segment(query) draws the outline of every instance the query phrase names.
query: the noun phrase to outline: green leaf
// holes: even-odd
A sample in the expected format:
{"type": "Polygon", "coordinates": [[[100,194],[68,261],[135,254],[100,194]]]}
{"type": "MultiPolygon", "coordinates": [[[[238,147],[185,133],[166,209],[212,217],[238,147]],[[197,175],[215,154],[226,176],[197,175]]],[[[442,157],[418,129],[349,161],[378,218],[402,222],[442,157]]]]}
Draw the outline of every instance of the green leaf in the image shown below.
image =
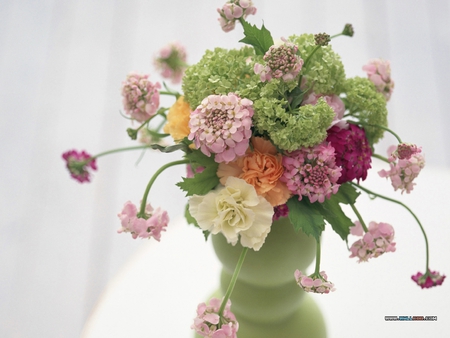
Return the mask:
{"type": "Polygon", "coordinates": [[[187,147],[187,145],[183,143],[179,143],[174,145],[164,147],[158,144],[151,144],[149,147],[153,149],[158,150],[162,152],[167,153],[173,152],[178,150],[182,150],[186,151],[187,147]]]}
{"type": "Polygon", "coordinates": [[[274,43],[273,39],[270,32],[265,28],[264,23],[260,29],[253,25],[250,24],[244,20],[241,21],[242,25],[243,25],[245,37],[239,41],[250,45],[254,47],[256,55],[264,55],[274,43]]]}
{"type": "Polygon", "coordinates": [[[356,199],[360,194],[354,187],[354,186],[349,183],[343,183],[345,184],[341,184],[337,193],[333,195],[333,198],[337,200],[339,203],[348,204],[354,204],[356,200],[356,199]]]}
{"type": "Polygon", "coordinates": [[[340,205],[339,204],[339,200],[336,196],[337,194],[332,195],[330,199],[326,199],[323,203],[319,204],[321,208],[321,213],[327,222],[331,225],[333,229],[343,240],[347,240],[347,237],[349,233],[349,227],[353,226],[353,222],[345,215],[340,205]]]}
{"type": "Polygon", "coordinates": [[[184,215],[188,224],[191,224],[199,228],[200,228],[196,220],[190,213],[189,208],[189,204],[186,204],[185,211],[184,215]]]}
{"type": "Polygon", "coordinates": [[[294,196],[288,200],[287,204],[289,211],[289,218],[294,227],[297,232],[301,229],[306,235],[311,235],[318,241],[325,226],[324,218],[318,209],[317,206],[311,203],[304,197],[300,202],[297,196],[294,196]]]}

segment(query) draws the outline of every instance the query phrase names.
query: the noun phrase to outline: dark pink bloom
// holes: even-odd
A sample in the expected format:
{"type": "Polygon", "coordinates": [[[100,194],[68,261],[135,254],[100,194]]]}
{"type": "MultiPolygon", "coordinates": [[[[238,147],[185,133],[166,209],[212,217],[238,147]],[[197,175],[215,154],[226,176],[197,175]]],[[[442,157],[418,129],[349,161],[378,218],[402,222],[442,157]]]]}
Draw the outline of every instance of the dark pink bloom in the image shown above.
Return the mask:
{"type": "Polygon", "coordinates": [[[66,162],[66,166],[70,173],[72,178],[73,178],[81,183],[86,182],[90,182],[90,170],[97,170],[96,162],[95,158],[93,159],[91,155],[84,151],[79,152],[75,150],[71,150],[63,153],[62,157],[66,162]]]}
{"type": "Polygon", "coordinates": [[[417,283],[422,289],[425,288],[430,288],[436,286],[441,285],[446,277],[445,275],[440,275],[438,272],[429,270],[426,274],[421,274],[423,273],[419,272],[411,277],[413,281],[417,283]]]}
{"type": "Polygon", "coordinates": [[[289,210],[286,204],[282,204],[278,206],[276,206],[274,207],[274,211],[273,220],[277,220],[282,217],[287,217],[289,213],[289,210]]]}

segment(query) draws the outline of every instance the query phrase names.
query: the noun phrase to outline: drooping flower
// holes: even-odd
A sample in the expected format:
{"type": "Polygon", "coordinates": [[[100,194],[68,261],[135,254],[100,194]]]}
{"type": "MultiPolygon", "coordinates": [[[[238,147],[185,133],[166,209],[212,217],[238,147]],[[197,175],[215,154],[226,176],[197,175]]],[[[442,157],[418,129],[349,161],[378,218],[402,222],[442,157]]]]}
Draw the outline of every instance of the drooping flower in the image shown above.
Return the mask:
{"type": "Polygon", "coordinates": [[[97,171],[96,158],[93,159],[92,156],[85,151],[70,150],[62,154],[62,158],[66,161],[66,166],[70,173],[72,178],[76,180],[81,183],[90,182],[90,170],[97,171]]]}
{"type": "Polygon", "coordinates": [[[237,157],[244,155],[248,147],[251,135],[252,117],[254,113],[251,100],[243,99],[231,92],[227,95],[211,95],[204,99],[197,109],[191,113],[189,124],[190,129],[189,140],[194,140],[195,146],[208,156],[215,153],[215,161],[219,163],[232,161],[237,157]]]}
{"type": "Polygon", "coordinates": [[[387,252],[395,252],[397,243],[393,242],[395,233],[393,228],[390,224],[379,222],[381,223],[370,222],[368,232],[364,233],[360,221],[355,221],[354,226],[350,228],[351,234],[362,237],[351,245],[350,249],[351,253],[350,258],[358,257],[358,262],[366,262],[371,258],[375,258],[387,252]]]}
{"type": "Polygon", "coordinates": [[[183,76],[184,72],[187,67],[186,61],[187,57],[185,47],[176,41],[168,44],[162,48],[159,52],[158,56],[154,58],[154,65],[159,71],[162,77],[169,79],[175,84],[180,83],[183,76]]]}
{"type": "Polygon", "coordinates": [[[257,9],[253,5],[252,0],[228,0],[222,8],[218,8],[217,10],[220,15],[219,19],[218,19],[222,29],[225,32],[229,32],[235,28],[235,22],[241,18],[245,18],[249,15],[256,14],[257,9]]]}
{"type": "Polygon", "coordinates": [[[286,81],[293,81],[299,73],[304,62],[302,58],[298,55],[298,47],[292,43],[288,42],[285,42],[278,46],[271,46],[269,50],[265,54],[263,58],[266,63],[265,65],[257,63],[255,64],[254,69],[255,73],[260,75],[261,82],[269,81],[273,78],[280,78],[286,81]]]}
{"type": "Polygon", "coordinates": [[[199,335],[203,337],[216,338],[237,338],[236,333],[239,329],[239,325],[234,314],[230,311],[231,303],[230,299],[227,302],[225,308],[221,316],[219,314],[221,304],[221,300],[215,298],[210,299],[208,306],[206,303],[200,303],[197,308],[197,315],[191,328],[199,335]]]}
{"type": "Polygon", "coordinates": [[[273,206],[284,204],[290,198],[291,194],[285,183],[281,182],[279,179],[282,175],[284,171],[282,163],[282,156],[271,142],[260,137],[255,137],[251,139],[252,148],[249,147],[245,155],[240,157],[229,163],[220,163],[216,174],[220,178],[220,182],[224,185],[228,177],[233,176],[243,179],[254,187],[257,194],[265,198],[273,206]]]}
{"type": "Polygon", "coordinates": [[[397,146],[393,145],[388,150],[390,170],[386,171],[384,169],[378,172],[379,176],[389,178],[395,191],[400,189],[402,193],[405,192],[409,194],[417,183],[412,182],[417,178],[420,172],[425,167],[425,160],[423,155],[419,152],[412,154],[409,159],[398,159],[397,163],[394,158],[398,155],[397,146]]]}
{"type": "Polygon", "coordinates": [[[423,275],[420,271],[415,275],[411,276],[412,280],[423,289],[424,288],[430,288],[432,287],[441,285],[446,277],[445,275],[440,275],[439,272],[435,271],[428,270],[428,272],[424,274],[423,275]]]}
{"type": "Polygon", "coordinates": [[[341,128],[338,126],[334,126],[328,130],[327,140],[335,150],[336,162],[337,165],[342,168],[341,175],[337,182],[340,184],[356,179],[359,181],[360,179],[365,180],[367,176],[367,172],[371,167],[371,161],[372,151],[365,134],[365,130],[353,124],[348,124],[347,128],[341,128]]]}
{"type": "Polygon", "coordinates": [[[162,87],[158,82],[154,84],[148,80],[149,76],[146,74],[130,73],[122,84],[123,105],[126,113],[139,122],[143,122],[147,120],[155,114],[159,106],[160,95],[158,90],[162,87]]]}
{"type": "Polygon", "coordinates": [[[345,105],[338,95],[332,94],[334,95],[327,95],[317,94],[312,92],[307,96],[306,96],[302,102],[302,105],[308,105],[306,104],[316,105],[319,98],[323,98],[328,105],[333,109],[335,115],[331,124],[329,128],[339,123],[339,126],[342,128],[348,124],[342,120],[345,112],[345,105]]]}
{"type": "Polygon", "coordinates": [[[313,274],[309,276],[305,275],[297,269],[294,274],[295,279],[298,285],[306,292],[310,292],[324,294],[328,294],[331,290],[331,292],[335,291],[334,284],[328,281],[328,278],[324,270],[320,272],[320,276],[316,276],[313,274]]]}
{"type": "Polygon", "coordinates": [[[177,100],[171,107],[167,115],[167,122],[163,129],[165,133],[169,133],[176,142],[178,142],[189,135],[190,131],[189,126],[190,114],[191,112],[189,104],[185,101],[183,96],[180,96],[177,100]]]}
{"type": "Polygon", "coordinates": [[[253,186],[247,183],[242,179],[230,176],[226,181],[225,186],[221,186],[203,196],[197,195],[193,195],[189,200],[189,212],[196,220],[201,229],[209,231],[214,234],[222,233],[230,244],[235,245],[239,239],[242,246],[251,248],[256,251],[260,249],[264,242],[271,228],[273,212],[273,208],[269,202],[262,197],[258,196],[253,186]]]}
{"type": "Polygon", "coordinates": [[[392,94],[394,86],[394,82],[391,78],[391,69],[389,60],[377,59],[373,59],[368,61],[368,63],[361,68],[366,72],[368,77],[374,84],[379,92],[383,94],[387,101],[389,100],[392,94]]]}
{"type": "Polygon", "coordinates": [[[160,208],[154,209],[150,204],[146,204],[145,212],[144,215],[138,215],[138,210],[136,206],[129,201],[127,201],[118,216],[121,221],[122,226],[118,231],[118,233],[126,232],[130,233],[135,240],[137,237],[144,238],[150,238],[152,237],[159,242],[161,237],[161,232],[165,231],[169,221],[168,213],[160,208]]]}
{"type": "Polygon", "coordinates": [[[325,142],[310,148],[305,148],[292,152],[286,154],[283,158],[284,173],[280,180],[286,183],[287,187],[293,194],[298,195],[298,199],[301,200],[303,196],[307,196],[312,204],[317,201],[323,203],[325,198],[329,198],[338,191],[340,185],[337,182],[341,174],[342,169],[336,166],[334,148],[326,142],[325,142]]]}

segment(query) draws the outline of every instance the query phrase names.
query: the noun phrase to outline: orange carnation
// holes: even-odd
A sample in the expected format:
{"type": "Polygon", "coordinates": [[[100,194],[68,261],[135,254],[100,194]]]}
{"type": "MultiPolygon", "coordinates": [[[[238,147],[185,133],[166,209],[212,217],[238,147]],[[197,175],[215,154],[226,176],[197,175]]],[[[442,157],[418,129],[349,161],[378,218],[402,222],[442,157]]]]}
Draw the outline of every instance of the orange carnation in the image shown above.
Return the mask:
{"type": "Polygon", "coordinates": [[[250,140],[253,146],[253,150],[249,149],[245,155],[229,163],[220,163],[217,172],[220,181],[223,185],[229,176],[233,176],[243,179],[254,187],[258,195],[262,196],[273,206],[277,206],[286,203],[290,197],[291,193],[285,184],[279,180],[284,171],[282,164],[282,156],[277,151],[275,147],[271,142],[260,137],[255,137],[250,140]]]}
{"type": "Polygon", "coordinates": [[[181,140],[185,137],[189,135],[190,131],[189,125],[190,115],[191,110],[189,104],[184,101],[184,97],[180,96],[175,103],[169,110],[167,117],[167,122],[163,129],[165,133],[167,133],[171,135],[173,139],[177,142],[181,140]]]}

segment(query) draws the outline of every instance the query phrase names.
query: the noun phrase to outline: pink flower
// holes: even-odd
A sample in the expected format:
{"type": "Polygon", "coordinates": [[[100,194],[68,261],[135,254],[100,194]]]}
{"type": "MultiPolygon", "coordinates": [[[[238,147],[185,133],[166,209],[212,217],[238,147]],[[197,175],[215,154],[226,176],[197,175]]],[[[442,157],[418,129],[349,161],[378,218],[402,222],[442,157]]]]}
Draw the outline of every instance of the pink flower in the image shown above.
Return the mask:
{"type": "Polygon", "coordinates": [[[387,101],[389,100],[392,94],[394,86],[394,82],[391,78],[391,72],[390,63],[388,60],[376,59],[372,59],[365,65],[362,68],[367,74],[368,77],[376,87],[378,91],[384,95],[387,101]]]}
{"type": "Polygon", "coordinates": [[[280,177],[280,181],[284,182],[292,193],[299,195],[298,199],[301,200],[303,196],[307,196],[312,204],[317,201],[323,203],[326,198],[330,198],[331,194],[337,193],[340,185],[336,183],[341,175],[342,169],[336,166],[335,159],[335,152],[333,147],[326,142],[325,142],[310,148],[303,148],[286,154],[283,158],[283,165],[285,169],[282,177],[280,177]]]}
{"type": "Polygon", "coordinates": [[[81,183],[86,182],[90,182],[90,170],[97,170],[96,161],[91,155],[84,151],[79,152],[75,150],[71,150],[62,154],[62,158],[66,161],[66,166],[70,173],[72,178],[76,180],[81,183]]]}
{"type": "Polygon", "coordinates": [[[430,288],[436,286],[441,285],[446,277],[445,274],[441,276],[438,272],[429,270],[426,274],[421,274],[423,273],[419,272],[411,277],[413,281],[417,283],[422,289],[425,288],[430,288]]]}
{"type": "Polygon", "coordinates": [[[221,8],[216,9],[220,15],[219,19],[218,19],[223,31],[228,32],[235,28],[235,22],[241,18],[245,19],[248,15],[252,15],[256,14],[256,9],[253,5],[252,0],[230,0],[221,8]]]}
{"type": "Polygon", "coordinates": [[[418,146],[414,144],[404,143],[400,143],[397,147],[397,148],[391,155],[392,159],[395,161],[396,157],[397,158],[401,160],[403,159],[408,160],[415,154],[421,153],[422,150],[421,147],[416,147],[418,146]]]}
{"type": "Polygon", "coordinates": [[[180,83],[187,65],[186,64],[186,60],[187,56],[185,48],[178,42],[173,42],[165,46],[159,51],[159,55],[154,59],[154,65],[159,71],[162,77],[169,79],[175,84],[180,83]]]}
{"type": "Polygon", "coordinates": [[[310,292],[324,294],[328,294],[331,290],[331,292],[335,291],[334,284],[328,281],[326,273],[323,271],[320,272],[320,276],[316,276],[313,274],[309,276],[305,275],[297,269],[294,274],[295,279],[298,285],[306,292],[310,292]]]}
{"type": "Polygon", "coordinates": [[[336,162],[337,165],[342,168],[341,175],[337,182],[340,184],[356,179],[359,181],[360,179],[365,180],[367,176],[367,172],[371,167],[371,161],[372,151],[363,129],[353,124],[348,124],[347,128],[342,129],[336,125],[331,128],[327,131],[328,135],[326,140],[331,144],[335,150],[336,162]]]}
{"type": "Polygon", "coordinates": [[[148,238],[153,237],[155,240],[160,241],[162,231],[165,231],[169,221],[168,213],[159,208],[158,207],[155,211],[150,204],[146,204],[145,215],[138,215],[137,207],[129,201],[124,204],[123,210],[117,215],[121,221],[122,228],[118,230],[118,233],[127,232],[131,233],[134,240],[138,237],[143,238],[148,238]]]}
{"type": "Polygon", "coordinates": [[[191,133],[188,135],[189,140],[194,140],[195,146],[208,156],[215,153],[215,161],[228,163],[238,157],[244,155],[249,145],[249,140],[251,136],[252,117],[254,112],[253,107],[253,102],[247,99],[243,99],[232,93],[226,95],[211,95],[204,99],[197,109],[191,113],[189,125],[191,133]]]}
{"type": "Polygon", "coordinates": [[[390,224],[382,223],[370,222],[368,232],[364,233],[361,225],[359,221],[356,221],[354,227],[350,228],[351,234],[363,237],[352,244],[350,248],[351,253],[350,258],[357,257],[359,258],[358,262],[368,261],[371,258],[375,258],[387,252],[395,252],[396,248],[396,243],[393,242],[394,236],[394,229],[390,224]]]}
{"type": "Polygon", "coordinates": [[[148,80],[149,75],[144,74],[130,73],[122,84],[123,105],[126,113],[139,122],[143,122],[155,115],[159,106],[159,90],[162,86],[158,83],[154,84],[148,80]]]}
{"type": "Polygon", "coordinates": [[[334,118],[329,128],[339,123],[340,128],[347,128],[347,122],[342,119],[344,115],[345,111],[345,106],[343,102],[338,95],[327,95],[317,94],[312,91],[302,102],[302,106],[307,104],[316,105],[318,99],[322,97],[326,102],[333,110],[335,114],[334,118]]]}
{"type": "Polygon", "coordinates": [[[207,306],[205,303],[198,304],[197,315],[191,328],[194,329],[197,334],[203,337],[220,338],[237,338],[236,332],[238,331],[239,325],[234,315],[230,310],[231,305],[231,301],[228,300],[222,315],[219,315],[219,310],[222,302],[216,298],[212,298],[207,306]]]}
{"type": "Polygon", "coordinates": [[[403,192],[410,193],[413,189],[416,183],[412,182],[417,178],[420,172],[425,167],[425,160],[423,155],[417,149],[413,154],[410,149],[408,152],[401,148],[399,154],[397,147],[393,144],[388,150],[390,170],[386,171],[384,169],[378,172],[379,176],[382,177],[390,178],[392,186],[393,186],[395,191],[399,189],[403,192]],[[399,159],[395,162],[397,155],[399,159]],[[409,159],[405,158],[409,155],[410,155],[409,159]],[[400,159],[401,156],[404,159],[400,159]]]}

